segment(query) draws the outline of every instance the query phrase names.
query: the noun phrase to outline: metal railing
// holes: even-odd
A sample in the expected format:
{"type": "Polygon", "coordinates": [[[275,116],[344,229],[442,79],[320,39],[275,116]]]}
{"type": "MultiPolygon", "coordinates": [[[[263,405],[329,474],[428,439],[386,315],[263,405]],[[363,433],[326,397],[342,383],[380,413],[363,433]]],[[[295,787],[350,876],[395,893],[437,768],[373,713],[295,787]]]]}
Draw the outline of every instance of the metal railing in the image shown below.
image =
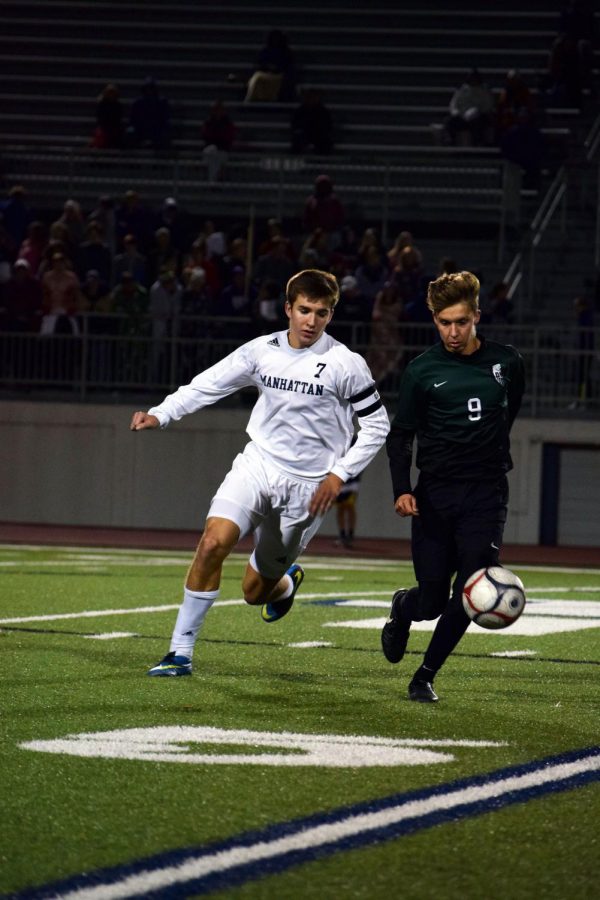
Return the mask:
{"type": "Polygon", "coordinates": [[[502,280],[508,285],[509,297],[515,301],[517,319],[521,324],[534,307],[536,279],[539,252],[549,235],[557,230],[564,238],[567,228],[568,173],[563,165],[558,171],[542,200],[502,280]]]}
{"type": "MultiPolygon", "coordinates": [[[[152,321],[138,322],[135,333],[128,333],[122,317],[82,315],[79,334],[62,334],[0,333],[0,396],[5,398],[60,399],[82,402],[115,402],[141,396],[149,405],[225,356],[253,335],[278,329],[264,329],[249,319],[181,317],[170,335],[163,338],[152,337],[152,321]]],[[[523,407],[525,415],[559,417],[566,415],[600,416],[600,328],[558,329],[551,326],[488,324],[481,327],[488,338],[515,345],[524,356],[527,384],[523,407]]],[[[365,358],[375,373],[389,371],[378,378],[380,392],[389,403],[395,399],[401,376],[408,362],[432,344],[436,334],[432,324],[400,323],[394,345],[379,346],[372,340],[369,323],[333,321],[329,331],[365,358]]]]}
{"type": "Polygon", "coordinates": [[[532,310],[535,300],[535,289],[539,252],[546,238],[557,228],[562,238],[567,234],[568,201],[574,192],[575,184],[579,180],[579,208],[584,211],[589,205],[588,196],[592,193],[592,207],[595,212],[595,233],[593,251],[590,255],[590,271],[600,269],[600,113],[594,121],[583,143],[583,153],[580,161],[570,160],[568,172],[564,165],[558,170],[512,260],[503,279],[509,288],[509,297],[514,300],[519,322],[532,310]]]}

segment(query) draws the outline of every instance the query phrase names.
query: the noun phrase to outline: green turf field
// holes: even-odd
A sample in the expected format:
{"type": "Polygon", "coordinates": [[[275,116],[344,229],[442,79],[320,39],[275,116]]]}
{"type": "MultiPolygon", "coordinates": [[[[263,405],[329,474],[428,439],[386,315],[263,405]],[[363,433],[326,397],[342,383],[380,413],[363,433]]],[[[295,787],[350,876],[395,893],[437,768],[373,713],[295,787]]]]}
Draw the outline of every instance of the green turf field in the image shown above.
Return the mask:
{"type": "Polygon", "coordinates": [[[386,662],[379,648],[380,633],[394,589],[412,583],[412,567],[395,561],[305,557],[306,578],[289,617],[270,625],[240,600],[241,555],[229,560],[219,600],[209,614],[195,656],[193,678],[149,679],[144,672],[166,653],[190,554],[93,549],[2,546],[0,550],[0,586],[2,833],[0,851],[0,896],[94,899],[129,897],[214,897],[238,900],[361,898],[365,900],[596,898],[600,881],[600,747],[600,571],[513,566],[529,593],[525,614],[509,630],[491,633],[473,625],[437,679],[438,705],[416,704],[406,700],[406,687],[430,636],[423,624],[411,634],[407,656],[397,667],[386,662]]]}

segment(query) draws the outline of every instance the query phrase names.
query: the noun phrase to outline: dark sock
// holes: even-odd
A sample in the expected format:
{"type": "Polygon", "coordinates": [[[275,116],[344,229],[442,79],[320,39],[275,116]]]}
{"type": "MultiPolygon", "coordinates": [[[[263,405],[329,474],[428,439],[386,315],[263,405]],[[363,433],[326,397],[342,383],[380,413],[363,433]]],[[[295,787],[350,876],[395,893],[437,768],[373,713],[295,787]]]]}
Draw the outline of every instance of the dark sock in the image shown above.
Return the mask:
{"type": "Polygon", "coordinates": [[[452,601],[439,619],[437,623],[424,657],[424,663],[430,670],[437,672],[455,648],[466,631],[470,621],[461,604],[452,601]]]}
{"type": "Polygon", "coordinates": [[[403,596],[400,606],[400,611],[402,620],[408,623],[414,621],[417,614],[417,608],[419,597],[419,590],[417,587],[413,587],[403,596]]]}
{"type": "Polygon", "coordinates": [[[413,680],[422,681],[432,683],[435,677],[436,673],[434,670],[430,669],[424,665],[421,665],[418,670],[414,673],[413,680]]]}

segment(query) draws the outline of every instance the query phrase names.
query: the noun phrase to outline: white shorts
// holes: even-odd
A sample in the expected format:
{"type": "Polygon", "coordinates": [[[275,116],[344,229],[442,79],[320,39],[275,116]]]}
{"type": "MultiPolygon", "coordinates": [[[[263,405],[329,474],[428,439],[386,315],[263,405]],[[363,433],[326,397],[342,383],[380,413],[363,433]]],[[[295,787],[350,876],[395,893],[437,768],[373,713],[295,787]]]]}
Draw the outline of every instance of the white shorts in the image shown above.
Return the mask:
{"type": "Polygon", "coordinates": [[[279,578],[304,550],[322,522],[323,516],[312,517],[308,511],[309,503],[322,479],[303,479],[285,473],[270,462],[251,441],[234,460],[232,467],[212,499],[208,517],[220,517],[234,522],[240,527],[240,537],[254,532],[255,549],[251,559],[252,567],[266,578],[279,578]]]}

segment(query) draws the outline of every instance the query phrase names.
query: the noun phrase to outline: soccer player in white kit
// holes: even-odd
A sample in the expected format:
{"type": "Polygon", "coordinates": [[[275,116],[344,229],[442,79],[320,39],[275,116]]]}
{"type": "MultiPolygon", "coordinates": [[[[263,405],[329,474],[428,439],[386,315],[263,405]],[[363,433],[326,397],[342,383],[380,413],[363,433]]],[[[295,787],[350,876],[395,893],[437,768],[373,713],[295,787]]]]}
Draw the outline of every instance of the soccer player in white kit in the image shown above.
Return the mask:
{"type": "Polygon", "coordinates": [[[191,675],[194,645],[207,612],[218,596],[223,563],[241,538],[253,532],[255,545],[241,584],[246,603],[261,606],[263,620],[274,623],[289,611],[305,573],[295,562],[313,537],[345,482],[361,473],[383,444],[389,431],[389,419],[365,360],[325,332],[339,298],[339,288],[334,275],[311,268],[293,276],[287,284],[285,307],[290,329],[252,339],[164,399],[160,405],[133,415],[130,428],[135,431],[165,426],[242,388],[254,385],[260,392],[246,428],[250,440],[219,487],[211,503],[204,530],[186,578],[183,601],[178,614],[168,655],[147,672],[153,676],[191,675]],[[352,446],[355,413],[361,426],[352,446]]]}

